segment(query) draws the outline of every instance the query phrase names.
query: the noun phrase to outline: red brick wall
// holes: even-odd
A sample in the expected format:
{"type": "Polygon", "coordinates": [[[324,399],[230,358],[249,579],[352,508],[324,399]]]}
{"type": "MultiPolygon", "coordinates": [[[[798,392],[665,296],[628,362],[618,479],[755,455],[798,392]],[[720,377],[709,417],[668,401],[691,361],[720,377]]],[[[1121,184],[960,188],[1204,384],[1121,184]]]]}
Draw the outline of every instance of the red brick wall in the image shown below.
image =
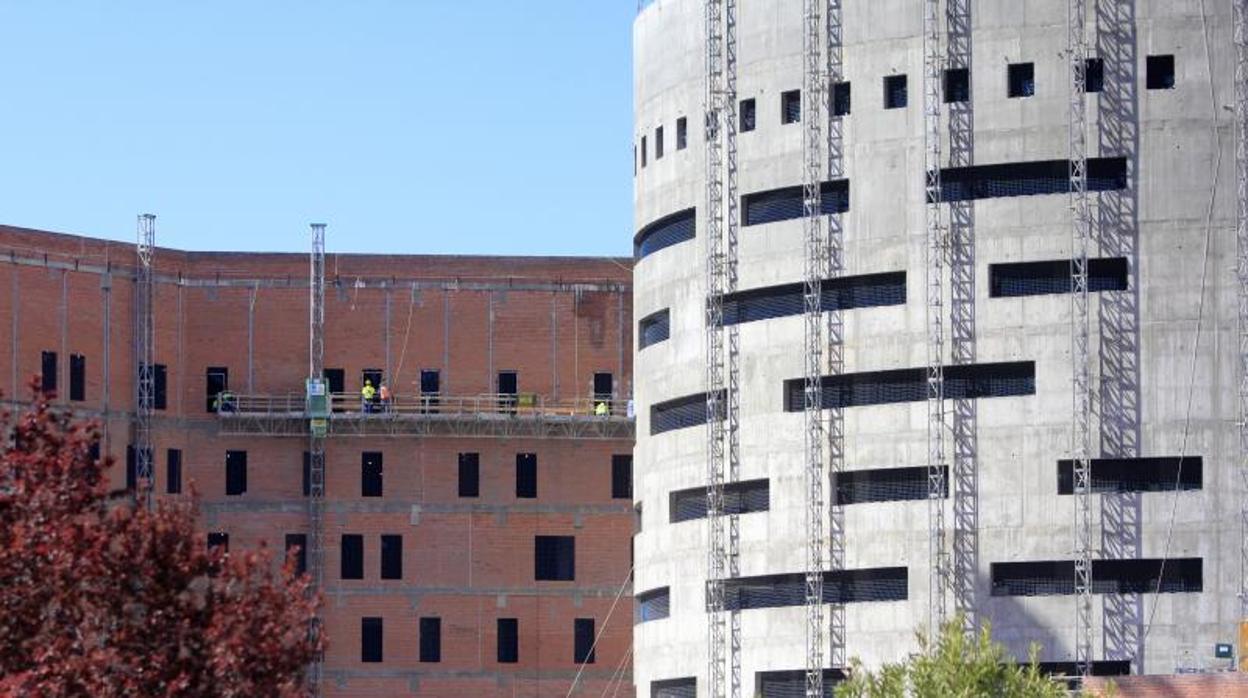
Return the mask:
{"type": "Polygon", "coordinates": [[[1235,698],[1248,697],[1248,675],[1236,673],[1220,674],[1155,675],[1114,677],[1110,679],[1098,678],[1087,679],[1086,690],[1093,695],[1101,695],[1106,689],[1106,684],[1112,680],[1116,689],[1116,695],[1125,698],[1235,698]]]}
{"type": "MultiPolygon", "coordinates": [[[[573,661],[573,620],[592,617],[603,634],[593,663],[581,678],[577,694],[600,695],[629,649],[632,628],[630,587],[631,500],[611,499],[611,455],[631,452],[632,441],[426,437],[336,437],[327,446],[325,540],[326,626],[330,642],[325,668],[326,695],[563,695],[578,667],[573,661]],[[576,579],[572,582],[535,582],[532,538],[539,534],[576,536],[576,579]],[[364,580],[339,580],[341,534],[364,535],[364,580]],[[360,453],[366,450],[384,452],[383,498],[360,497],[360,453]],[[419,663],[418,618],[442,617],[442,662],[419,663]],[[384,618],[384,662],[360,662],[360,618],[384,618]],[[380,536],[403,535],[403,580],[380,580],[380,536]],[[496,663],[496,618],[519,619],[519,663],[496,663]],[[480,453],[480,498],[459,499],[457,453],[480,453]],[[515,498],[515,453],[538,455],[538,497],[515,498]],[[607,622],[608,611],[623,583],[625,592],[607,622]]],[[[517,370],[520,390],[555,398],[589,397],[594,372],[611,372],[621,397],[631,390],[631,294],[628,261],[593,259],[329,255],[327,262],[325,367],[345,369],[347,391],[358,390],[362,368],[383,369],[396,396],[415,393],[421,368],[441,371],[443,392],[460,395],[493,392],[497,370],[517,370]]],[[[308,369],[308,263],[306,254],[189,253],[158,249],[155,317],[155,362],[168,366],[168,406],[155,420],[156,492],[165,495],[167,448],[182,449],[184,493],[194,487],[202,496],[204,527],[229,534],[231,550],[265,543],[281,552],[286,534],[307,532],[306,500],[302,494],[303,437],[220,436],[215,416],[205,412],[205,368],[224,365],[234,393],[301,394],[308,369]],[[248,452],[248,488],[242,496],[225,496],[225,450],[248,452]]],[[[25,381],[39,372],[41,351],[58,352],[61,401],[68,403],[69,353],[86,355],[86,400],[72,405],[106,424],[107,451],[124,463],[133,399],[133,245],[0,226],[0,389],[6,398],[25,394],[25,381]]],[[[123,483],[125,468],[117,467],[112,480],[123,483]]],[[[633,695],[627,679],[620,695],[633,695]]]]}

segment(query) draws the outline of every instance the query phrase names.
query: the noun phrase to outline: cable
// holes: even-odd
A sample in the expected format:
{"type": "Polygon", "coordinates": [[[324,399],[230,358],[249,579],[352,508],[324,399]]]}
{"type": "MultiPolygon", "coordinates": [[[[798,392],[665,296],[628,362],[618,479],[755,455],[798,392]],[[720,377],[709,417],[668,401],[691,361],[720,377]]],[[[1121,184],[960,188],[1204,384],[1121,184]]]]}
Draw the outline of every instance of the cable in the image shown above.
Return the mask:
{"type": "Polygon", "coordinates": [[[629,570],[616,595],[601,626],[598,631],[586,657],[578,666],[578,670],[568,691],[565,698],[570,698],[589,659],[593,656],[599,641],[626,587],[628,586],[633,574],[633,565],[630,565],[629,570]]]}
{"type": "Polygon", "coordinates": [[[623,681],[623,667],[632,653],[631,643],[628,651],[624,654],[602,692],[599,698],[606,698],[608,692],[617,693],[623,681]],[[611,691],[614,684],[615,690],[611,691]]]}
{"type": "Polygon", "coordinates": [[[399,378],[403,366],[411,328],[416,290],[414,286],[409,290],[409,306],[403,343],[397,367],[394,373],[390,378],[390,382],[396,390],[400,387],[399,378]]]}
{"type": "MultiPolygon", "coordinates": [[[[1204,316],[1205,298],[1214,209],[1222,159],[1222,149],[1220,145],[1219,122],[1213,80],[1213,64],[1209,45],[1207,15],[1205,0],[1201,0],[1202,37],[1207,64],[1210,105],[1213,123],[1211,128],[1216,153],[1206,219],[1200,290],[1195,332],[1189,368],[1189,389],[1186,404],[1174,493],[1154,596],[1160,595],[1173,534],[1181,483],[1182,471],[1189,437],[1191,413],[1194,396],[1197,359],[1204,316]]],[[[1142,646],[1147,639],[1159,605],[1155,600],[1140,640],[1142,646]]]]}

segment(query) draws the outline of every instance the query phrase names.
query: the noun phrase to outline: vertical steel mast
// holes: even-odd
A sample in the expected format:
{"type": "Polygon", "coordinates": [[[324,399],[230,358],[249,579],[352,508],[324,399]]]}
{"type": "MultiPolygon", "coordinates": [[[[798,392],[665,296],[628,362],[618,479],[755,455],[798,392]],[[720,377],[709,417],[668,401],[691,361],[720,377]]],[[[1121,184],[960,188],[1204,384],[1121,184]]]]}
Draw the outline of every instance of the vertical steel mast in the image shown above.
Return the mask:
{"type": "Polygon", "coordinates": [[[1084,0],[1068,0],[1069,108],[1070,203],[1072,226],[1071,350],[1073,375],[1072,426],[1072,450],[1075,509],[1074,530],[1075,534],[1076,660],[1077,671],[1084,676],[1090,675],[1092,663],[1092,609],[1091,568],[1092,562],[1090,464],[1091,383],[1089,360],[1088,260],[1092,221],[1087,188],[1087,123],[1085,94],[1087,47],[1085,32],[1086,17],[1084,0]]]}
{"type": "MultiPolygon", "coordinates": [[[[837,114],[834,103],[835,86],[843,82],[843,48],[842,0],[826,0],[826,57],[827,87],[825,101],[828,129],[826,140],[827,152],[827,175],[829,180],[844,178],[843,118],[837,114]]],[[[830,667],[844,670],[847,664],[844,604],[837,599],[828,607],[830,667]]],[[[827,278],[836,278],[844,274],[843,241],[843,220],[839,207],[829,207],[830,212],[827,218],[827,278]]],[[[828,410],[827,438],[829,454],[829,474],[833,479],[844,470],[844,416],[842,407],[833,403],[828,410]]],[[[829,569],[835,572],[844,570],[846,563],[845,549],[844,508],[832,497],[829,503],[829,569]]],[[[844,352],[843,313],[839,307],[829,307],[827,313],[828,375],[838,375],[844,372],[844,352]]]]}
{"type": "Polygon", "coordinates": [[[944,259],[946,252],[946,238],[941,219],[941,71],[939,0],[924,0],[923,46],[924,60],[924,112],[926,247],[927,409],[929,552],[929,631],[934,638],[945,618],[948,581],[947,557],[945,547],[945,515],[946,477],[944,439],[945,428],[943,363],[944,359],[944,259]]]}
{"type": "Polygon", "coordinates": [[[155,214],[142,214],[138,216],[136,253],[137,257],[135,344],[136,378],[135,423],[134,448],[135,452],[137,495],[147,507],[151,506],[153,483],[153,462],[152,421],[154,405],[154,274],[153,270],[155,225],[155,214]]]}
{"type": "Polygon", "coordinates": [[[1234,0],[1234,36],[1236,55],[1235,94],[1237,190],[1237,249],[1239,358],[1240,365],[1239,388],[1240,416],[1241,536],[1240,584],[1241,618],[1248,622],[1248,0],[1234,0]]]}
{"type": "Polygon", "coordinates": [[[805,577],[806,641],[806,697],[823,698],[823,633],[824,517],[822,393],[823,356],[822,279],[828,274],[828,246],[823,234],[822,217],[823,140],[821,115],[824,73],[823,57],[824,27],[821,17],[823,0],[805,0],[803,41],[804,57],[803,103],[802,107],[804,168],[803,178],[805,270],[804,277],[804,336],[805,342],[804,405],[807,506],[806,520],[807,550],[805,577]]]}
{"type": "MultiPolygon", "coordinates": [[[[313,590],[319,592],[323,589],[324,569],[324,551],[323,528],[324,502],[325,436],[312,429],[309,438],[309,500],[308,504],[309,524],[307,562],[313,584],[313,590]]],[[[323,378],[324,355],[325,224],[311,224],[311,241],[310,268],[309,377],[317,379],[323,378]]],[[[321,695],[322,658],[318,656],[309,668],[309,681],[313,694],[317,696],[321,695]]],[[[319,617],[314,620],[312,632],[319,635],[321,622],[319,617]]]]}
{"type": "Polygon", "coordinates": [[[725,695],[725,626],[724,579],[726,568],[726,546],[723,516],[725,459],[723,409],[725,356],[723,326],[723,298],[726,280],[723,228],[723,151],[722,134],[725,92],[723,85],[724,59],[724,25],[723,0],[705,0],[705,61],[706,114],[705,161],[706,195],[704,225],[706,244],[705,268],[707,288],[705,328],[706,351],[707,471],[706,485],[708,538],[707,555],[707,661],[709,696],[719,698],[725,695]]]}
{"type": "MultiPolygon", "coordinates": [[[[724,0],[724,73],[723,132],[725,137],[726,171],[724,199],[726,214],[726,292],[733,293],[739,289],[739,261],[738,242],[740,223],[740,201],[738,196],[737,103],[737,0],[724,0]]],[[[725,328],[727,336],[727,389],[726,393],[727,445],[727,482],[737,482],[740,477],[740,435],[739,431],[740,385],[740,349],[739,326],[734,324],[725,328]]],[[[741,698],[741,620],[739,608],[734,608],[729,615],[729,695],[733,698],[741,698]]],[[[740,520],[738,511],[728,512],[727,577],[740,577],[740,520]]],[[[722,325],[722,296],[717,310],[722,325]]]]}

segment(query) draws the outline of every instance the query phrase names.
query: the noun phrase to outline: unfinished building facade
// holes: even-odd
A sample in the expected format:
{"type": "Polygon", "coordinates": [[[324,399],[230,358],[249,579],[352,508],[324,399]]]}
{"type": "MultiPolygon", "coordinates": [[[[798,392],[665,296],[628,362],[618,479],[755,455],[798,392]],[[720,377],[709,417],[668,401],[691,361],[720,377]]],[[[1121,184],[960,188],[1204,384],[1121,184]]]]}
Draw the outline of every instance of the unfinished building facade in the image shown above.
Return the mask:
{"type": "MultiPolygon", "coordinates": [[[[326,427],[320,509],[322,616],[329,648],[319,669],[318,691],[327,696],[563,695],[576,679],[578,692],[629,694],[631,485],[631,277],[627,259],[388,256],[329,254],[324,257],[323,377],[333,397],[326,427]],[[363,401],[364,380],[388,394],[363,401]]],[[[208,544],[300,550],[306,567],[313,488],[304,390],[309,371],[309,254],[189,253],[157,247],[152,254],[152,493],[157,499],[199,493],[208,544]]],[[[113,484],[140,489],[133,443],[136,411],[136,257],[134,245],[0,226],[0,388],[7,403],[21,402],[32,375],[63,404],[104,423],[104,451],[117,460],[113,484]]]]}

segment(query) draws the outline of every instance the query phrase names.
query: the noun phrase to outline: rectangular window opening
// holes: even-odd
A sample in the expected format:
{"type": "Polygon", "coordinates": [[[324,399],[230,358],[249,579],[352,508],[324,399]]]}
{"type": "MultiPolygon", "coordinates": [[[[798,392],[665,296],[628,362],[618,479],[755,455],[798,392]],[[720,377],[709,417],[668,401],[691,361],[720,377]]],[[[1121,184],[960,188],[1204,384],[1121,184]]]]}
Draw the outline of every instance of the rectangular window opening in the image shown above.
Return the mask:
{"type": "Polygon", "coordinates": [[[851,114],[851,100],[852,94],[850,81],[834,83],[833,87],[832,104],[833,116],[838,117],[847,116],[851,114]]]}
{"type": "Polygon", "coordinates": [[[682,116],[677,119],[676,124],[676,149],[677,151],[685,149],[687,146],[687,118],[682,116]]]}
{"type": "MultiPolygon", "coordinates": [[[[1072,260],[1048,260],[1033,262],[989,264],[989,297],[1009,297],[1071,293],[1074,289],[1072,260]]],[[[1120,291],[1128,289],[1128,265],[1126,257],[1089,259],[1087,269],[1087,288],[1089,292],[1120,291]]]]}
{"type": "Polygon", "coordinates": [[[341,541],[340,578],[344,580],[363,580],[363,536],[359,534],[341,534],[341,541]]]}
{"type": "Polygon", "coordinates": [[[226,450],[226,496],[236,496],[244,494],[247,489],[247,452],[240,450],[226,450]]]}
{"type": "Polygon", "coordinates": [[[593,399],[596,401],[611,401],[614,397],[614,383],[613,374],[608,372],[595,372],[593,375],[593,399]]]}
{"type": "Polygon", "coordinates": [[[945,104],[954,103],[964,103],[970,101],[970,73],[968,68],[951,68],[944,71],[944,100],[945,104]]]}
{"type": "Polygon", "coordinates": [[[441,617],[421,617],[419,623],[419,661],[423,663],[437,663],[441,661],[441,617]]]}
{"type": "Polygon", "coordinates": [[[78,354],[70,354],[70,394],[69,396],[71,401],[85,401],[85,384],[86,362],[85,356],[78,354]]]}
{"type": "Polygon", "coordinates": [[[285,539],[285,547],[286,557],[289,562],[293,556],[295,574],[300,575],[305,574],[307,570],[306,539],[306,534],[299,533],[297,534],[286,534],[285,539]]]}
{"type": "MultiPolygon", "coordinates": [[[[761,672],[756,673],[756,685],[755,694],[756,698],[789,698],[794,695],[800,697],[805,696],[806,671],[802,670],[782,670],[761,672]]],[[[823,697],[832,698],[835,694],[836,685],[846,678],[844,670],[830,668],[822,670],[823,688],[823,697]]]]}
{"type": "Polygon", "coordinates": [[[383,497],[383,454],[379,452],[365,452],[361,453],[361,497],[383,497]]]}
{"type": "Polygon", "coordinates": [[[1007,68],[1008,88],[1008,98],[1021,98],[1035,96],[1034,62],[1009,64],[1007,68]]]}
{"type": "Polygon", "coordinates": [[[883,81],[884,99],[884,109],[895,109],[904,108],[908,105],[907,82],[907,75],[893,75],[884,77],[883,81]]]}
{"type": "Polygon", "coordinates": [[[361,661],[367,663],[379,663],[383,661],[383,619],[379,617],[363,617],[361,621],[361,661]]]}
{"type": "MultiPolygon", "coordinates": [[[[833,484],[835,500],[838,506],[869,503],[926,500],[929,496],[929,469],[925,466],[889,468],[847,471],[834,474],[833,484]]],[[[948,497],[948,466],[941,466],[945,474],[943,497],[948,497]]]]}
{"type": "Polygon", "coordinates": [[[664,129],[662,126],[658,126],[655,130],[655,160],[661,159],[664,155],[664,129]]]}
{"type": "Polygon", "coordinates": [[[781,93],[781,124],[790,124],[800,122],[801,118],[801,90],[789,90],[781,93]]]}
{"type": "MultiPolygon", "coordinates": [[[[1092,560],[1092,593],[1126,594],[1131,593],[1193,593],[1203,591],[1203,560],[1199,558],[1169,558],[1165,559],[1132,559],[1092,560]]],[[[996,596],[1027,596],[1074,595],[1074,560],[1039,561],[990,563],[991,595],[996,596]]]]}
{"type": "Polygon", "coordinates": [[[643,227],[634,238],[634,258],[639,260],[664,248],[694,239],[696,226],[696,209],[690,208],[666,216],[643,227]]]}
{"type": "Polygon", "coordinates": [[[537,456],[533,453],[517,453],[516,458],[516,484],[515,497],[520,498],[537,498],[537,456]]]}
{"type": "Polygon", "coordinates": [[[205,372],[206,398],[206,407],[208,412],[233,411],[233,405],[222,394],[228,392],[228,367],[208,367],[205,372]]]}
{"type": "MultiPolygon", "coordinates": [[[[908,599],[908,586],[907,567],[888,567],[832,571],[824,572],[823,603],[848,603],[900,601],[908,599]]],[[[728,579],[725,583],[726,610],[741,610],[801,606],[805,604],[805,573],[788,573],[728,579]]]]}
{"type": "Polygon", "coordinates": [[[573,661],[578,664],[593,664],[596,660],[596,650],[594,646],[595,638],[595,620],[591,618],[575,618],[574,623],[574,652],[573,661]]]}
{"type": "MultiPolygon", "coordinates": [[[[741,205],[743,212],[743,225],[750,226],[802,218],[805,214],[805,204],[803,186],[795,186],[750,193],[742,196],[741,205]]],[[[824,181],[821,186],[819,207],[822,214],[827,215],[849,211],[849,181],[844,179],[824,181]]]]}
{"type": "MultiPolygon", "coordinates": [[[[822,280],[820,305],[823,310],[842,310],[899,305],[906,303],[906,272],[883,273],[839,277],[822,280]]],[[[729,325],[799,315],[805,312],[804,288],[801,282],[776,286],[750,289],[725,295],[723,301],[723,323],[729,325]]]]}
{"type": "Polygon", "coordinates": [[[56,352],[48,351],[43,351],[41,355],[41,363],[40,388],[43,393],[52,394],[56,392],[58,385],[58,358],[56,352]]]}
{"type": "Polygon", "coordinates": [[[643,135],[641,138],[641,166],[644,170],[648,163],[647,156],[647,150],[648,146],[647,141],[647,137],[643,135]]]}
{"type": "MultiPolygon", "coordinates": [[[[697,682],[696,677],[685,677],[651,681],[650,686],[650,698],[697,698],[697,682]]],[[[803,682],[801,695],[804,695],[805,686],[803,682]]]]}
{"type": "Polygon", "coordinates": [[[742,133],[754,131],[756,127],[756,102],[754,98],[748,98],[741,101],[739,105],[739,131],[742,133]]]}
{"type": "Polygon", "coordinates": [[[662,587],[638,594],[635,598],[634,609],[634,624],[642,623],[650,621],[664,619],[670,617],[670,587],[662,587]]]}
{"type": "Polygon", "coordinates": [[[381,553],[380,578],[384,580],[401,580],[403,576],[403,544],[401,535],[383,534],[381,538],[381,553]]]}
{"type": "Polygon", "coordinates": [[[518,663],[518,618],[498,618],[497,623],[497,663],[518,663]]]}
{"type": "Polygon", "coordinates": [[[1162,90],[1175,89],[1175,57],[1171,55],[1155,55],[1146,57],[1146,85],[1148,90],[1162,90]]]}
{"type": "MultiPolygon", "coordinates": [[[[912,368],[823,376],[822,381],[822,405],[825,409],[833,407],[853,407],[927,400],[927,368],[912,368]]],[[[955,365],[944,367],[944,395],[946,399],[971,399],[1031,395],[1035,394],[1035,363],[1030,361],[955,365]]],[[[791,412],[801,412],[804,408],[804,379],[790,379],[785,381],[785,410],[791,412]]]]}
{"type": "MultiPolygon", "coordinates": [[[[1201,490],[1203,483],[1203,458],[1199,456],[1177,457],[1101,458],[1093,458],[1090,462],[1090,487],[1092,493],[1109,493],[1182,491],[1201,490]]],[[[1074,495],[1074,462],[1068,458],[1057,461],[1057,491],[1059,495],[1074,495]]]]}
{"type": "Polygon", "coordinates": [[[1103,91],[1104,85],[1104,63],[1102,58],[1092,57],[1085,60],[1085,93],[1099,93],[1103,91]]]}
{"type": "Polygon", "coordinates": [[[518,388],[518,375],[516,371],[500,371],[497,375],[497,392],[499,396],[500,408],[503,412],[514,413],[517,402],[518,388]]]}
{"type": "MultiPolygon", "coordinates": [[[[941,197],[944,202],[964,201],[992,198],[1069,193],[1071,188],[1071,168],[1069,160],[1049,160],[978,165],[965,167],[943,168],[941,174],[941,197]]],[[[1124,157],[1088,158],[1086,177],[1086,187],[1089,192],[1096,192],[1125,189],[1127,185],[1127,163],[1124,157]]]]}
{"type": "MultiPolygon", "coordinates": [[[[657,403],[651,406],[650,431],[652,436],[663,432],[707,424],[708,407],[706,393],[698,393],[657,403]]],[[[717,402],[719,419],[724,419],[724,396],[722,392],[717,402]]]]}
{"type": "Polygon", "coordinates": [[[458,453],[458,496],[462,498],[474,498],[479,497],[480,490],[479,471],[479,453],[458,453]]]}
{"type": "Polygon", "coordinates": [[[639,321],[638,330],[638,346],[639,350],[666,340],[670,338],[670,309],[664,309],[644,317],[639,321]]]}
{"type": "MultiPolygon", "coordinates": [[[[755,479],[724,484],[724,514],[735,515],[769,511],[770,502],[769,479],[755,479]]],[[[705,518],[707,514],[707,491],[705,487],[697,487],[669,492],[669,523],[677,523],[705,518]]]]}
{"type": "Polygon", "coordinates": [[[207,546],[209,550],[220,549],[222,553],[228,553],[229,549],[229,537],[228,533],[220,532],[209,532],[207,535],[207,546]]]}
{"type": "Polygon", "coordinates": [[[575,577],[575,538],[571,536],[539,536],[534,537],[535,545],[535,581],[573,581],[575,577]]]}
{"type": "Polygon", "coordinates": [[[633,456],[629,454],[612,454],[612,499],[631,499],[633,494],[632,477],[633,456]]]}
{"type": "Polygon", "coordinates": [[[180,449],[167,449],[167,467],[166,488],[167,494],[180,494],[182,490],[182,453],[180,449]]]}
{"type": "Polygon", "coordinates": [[[157,410],[166,410],[168,403],[167,397],[168,375],[167,366],[162,364],[154,364],[153,369],[153,408],[157,410]]]}

